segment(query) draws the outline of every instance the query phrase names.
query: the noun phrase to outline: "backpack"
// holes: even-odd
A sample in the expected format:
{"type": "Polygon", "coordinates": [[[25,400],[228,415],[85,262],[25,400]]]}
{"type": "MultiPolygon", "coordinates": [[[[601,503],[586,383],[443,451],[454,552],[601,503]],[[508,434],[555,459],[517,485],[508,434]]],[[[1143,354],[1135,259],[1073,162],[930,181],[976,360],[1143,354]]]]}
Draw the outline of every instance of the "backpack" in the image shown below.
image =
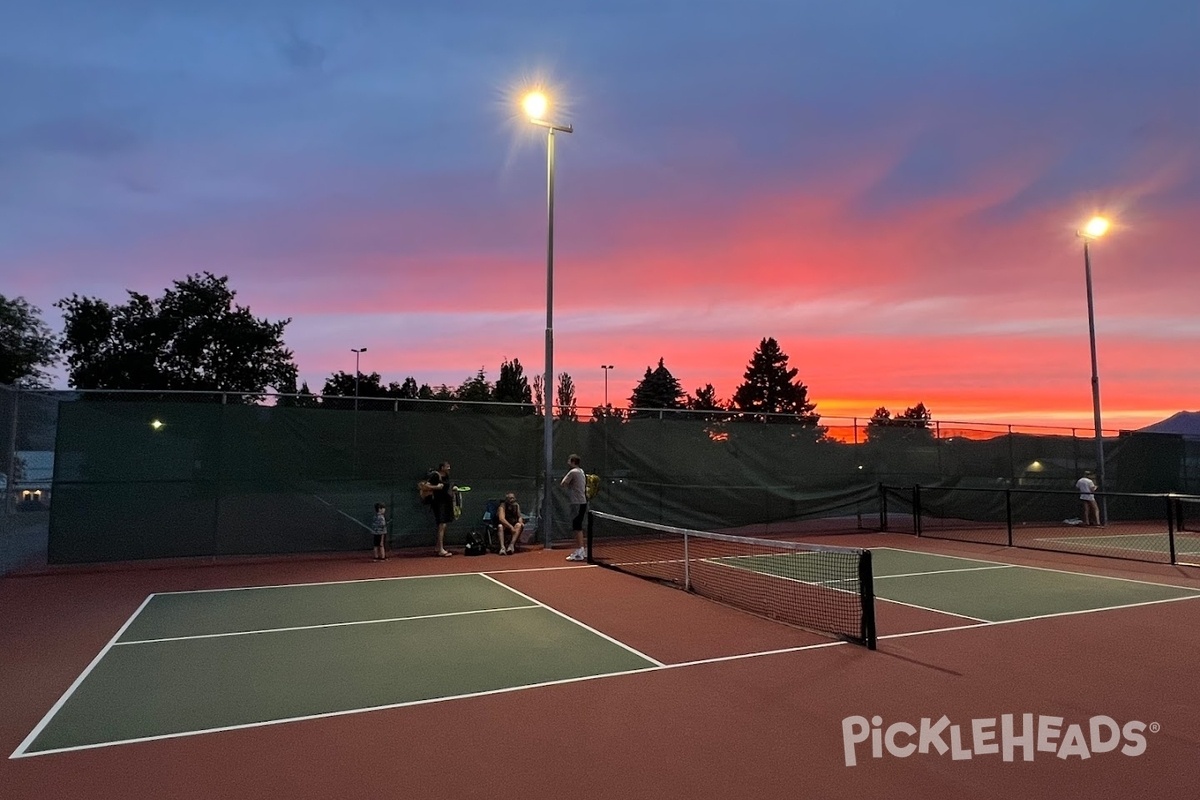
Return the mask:
{"type": "Polygon", "coordinates": [[[589,501],[597,495],[601,487],[601,480],[600,476],[593,474],[587,474],[585,477],[585,496],[589,501]]]}
{"type": "Polygon", "coordinates": [[[466,544],[464,550],[464,555],[469,556],[480,556],[485,554],[487,550],[483,537],[479,532],[473,530],[468,534],[466,544]]]}

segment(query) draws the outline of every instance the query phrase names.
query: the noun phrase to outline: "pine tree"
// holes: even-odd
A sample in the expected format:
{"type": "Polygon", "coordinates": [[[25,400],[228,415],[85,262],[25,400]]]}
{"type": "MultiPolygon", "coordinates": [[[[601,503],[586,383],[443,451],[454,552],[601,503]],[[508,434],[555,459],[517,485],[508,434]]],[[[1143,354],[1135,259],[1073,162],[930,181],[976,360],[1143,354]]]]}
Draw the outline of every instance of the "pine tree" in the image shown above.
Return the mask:
{"type": "Polygon", "coordinates": [[[530,414],[534,412],[532,394],[529,383],[524,374],[523,367],[518,359],[514,358],[511,362],[506,359],[502,362],[498,379],[495,385],[493,397],[496,402],[503,403],[518,403],[525,404],[527,408],[511,408],[503,409],[501,413],[524,414],[530,414]]]}
{"type": "MultiPolygon", "coordinates": [[[[725,407],[717,397],[715,388],[710,383],[701,388],[698,388],[693,396],[689,396],[686,401],[686,407],[693,412],[725,412],[725,407]]],[[[701,419],[707,421],[714,421],[727,418],[729,414],[719,413],[698,413],[687,415],[692,419],[701,419]]]]}
{"type": "Polygon", "coordinates": [[[556,415],[563,420],[577,420],[577,413],[574,382],[569,373],[563,372],[558,375],[557,398],[557,406],[556,415]]]}
{"type": "Polygon", "coordinates": [[[664,359],[660,358],[657,368],[651,370],[648,366],[644,377],[635,387],[630,400],[630,417],[659,416],[647,409],[681,409],[685,407],[684,399],[686,395],[680,383],[665,366],[664,359]]]}
{"type": "Polygon", "coordinates": [[[816,427],[820,416],[815,414],[816,404],[808,400],[808,388],[801,382],[795,379],[799,369],[789,367],[789,359],[773,338],[764,338],[753,354],[744,376],[744,382],[735,390],[731,403],[731,409],[753,415],[753,419],[770,422],[797,422],[809,427],[816,427]],[[765,416],[769,414],[796,414],[795,418],[765,416]]]}

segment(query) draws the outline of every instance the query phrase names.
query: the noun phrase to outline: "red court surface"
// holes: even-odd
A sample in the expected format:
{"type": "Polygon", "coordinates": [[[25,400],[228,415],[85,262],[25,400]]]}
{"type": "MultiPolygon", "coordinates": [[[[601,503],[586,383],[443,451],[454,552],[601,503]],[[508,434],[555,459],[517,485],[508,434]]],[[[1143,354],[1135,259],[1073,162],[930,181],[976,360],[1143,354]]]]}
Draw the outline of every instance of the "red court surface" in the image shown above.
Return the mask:
{"type": "MultiPolygon", "coordinates": [[[[366,559],[317,558],[249,563],[142,565],[0,578],[0,748],[0,798],[422,798],[798,798],[1196,797],[1194,767],[1200,760],[1200,695],[1194,673],[1200,658],[1200,601],[1190,600],[967,628],[961,617],[879,603],[880,644],[875,652],[779,625],[652,583],[589,566],[567,566],[557,550],[477,558],[400,557],[378,565],[366,559]],[[663,669],[364,713],[17,759],[7,758],[150,592],[479,570],[668,665],[663,669]],[[1073,724],[1088,738],[1090,718],[1109,717],[1120,726],[1144,722],[1144,750],[1133,756],[1117,750],[1060,756],[1056,748],[1006,762],[1000,754],[971,753],[974,720],[999,739],[1000,716],[1063,718],[1049,746],[1060,748],[1073,724]],[[855,765],[847,766],[843,720],[879,716],[882,730],[896,723],[935,724],[944,714],[962,733],[957,760],[953,751],[872,756],[870,740],[853,747],[855,765]]],[[[838,543],[902,547],[1200,588],[1200,570],[921,540],[897,534],[838,538],[838,543]]],[[[952,746],[949,726],[938,740],[952,746]]]]}

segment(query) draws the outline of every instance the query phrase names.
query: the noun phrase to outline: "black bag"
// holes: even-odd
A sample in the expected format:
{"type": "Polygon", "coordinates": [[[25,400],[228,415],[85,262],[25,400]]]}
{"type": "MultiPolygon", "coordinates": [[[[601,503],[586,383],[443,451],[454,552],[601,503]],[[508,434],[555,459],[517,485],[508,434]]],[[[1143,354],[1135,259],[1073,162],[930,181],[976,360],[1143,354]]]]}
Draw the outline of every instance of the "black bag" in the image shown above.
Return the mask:
{"type": "Polygon", "coordinates": [[[479,532],[473,530],[468,535],[466,544],[464,550],[464,555],[469,556],[480,556],[485,554],[487,550],[483,537],[479,532]]]}

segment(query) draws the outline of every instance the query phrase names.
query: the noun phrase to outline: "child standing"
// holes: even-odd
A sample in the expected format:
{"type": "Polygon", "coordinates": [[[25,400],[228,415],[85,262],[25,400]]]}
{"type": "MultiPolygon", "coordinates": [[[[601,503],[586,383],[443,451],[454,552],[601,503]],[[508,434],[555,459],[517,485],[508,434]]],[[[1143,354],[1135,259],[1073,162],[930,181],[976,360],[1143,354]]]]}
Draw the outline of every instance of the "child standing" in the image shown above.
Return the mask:
{"type": "Polygon", "coordinates": [[[386,543],[387,525],[385,513],[385,505],[381,503],[375,503],[375,515],[372,525],[372,529],[374,545],[374,560],[387,560],[386,547],[386,543]]]}

